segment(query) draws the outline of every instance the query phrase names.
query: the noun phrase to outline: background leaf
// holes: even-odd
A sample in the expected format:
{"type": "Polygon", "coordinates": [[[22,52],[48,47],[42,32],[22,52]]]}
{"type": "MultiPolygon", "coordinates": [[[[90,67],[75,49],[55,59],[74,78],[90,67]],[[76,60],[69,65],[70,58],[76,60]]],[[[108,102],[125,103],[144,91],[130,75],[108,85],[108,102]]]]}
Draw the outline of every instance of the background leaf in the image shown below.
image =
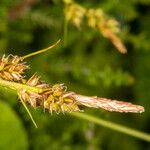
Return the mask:
{"type": "Polygon", "coordinates": [[[3,150],[9,149],[10,150],[18,150],[22,149],[23,150],[27,150],[28,148],[28,141],[26,132],[20,119],[14,111],[14,110],[11,109],[8,104],[1,101],[0,102],[0,135],[0,149],[3,150]]]}

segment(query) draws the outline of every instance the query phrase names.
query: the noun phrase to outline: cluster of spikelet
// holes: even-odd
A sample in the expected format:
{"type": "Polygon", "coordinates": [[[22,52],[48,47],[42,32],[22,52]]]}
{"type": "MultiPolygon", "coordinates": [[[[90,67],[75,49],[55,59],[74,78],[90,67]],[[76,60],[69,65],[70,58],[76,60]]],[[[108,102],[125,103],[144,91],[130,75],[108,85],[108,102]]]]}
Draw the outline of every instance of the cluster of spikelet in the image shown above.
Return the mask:
{"type": "Polygon", "coordinates": [[[41,89],[41,92],[38,93],[38,92],[31,91],[21,87],[18,87],[18,94],[19,98],[23,100],[23,102],[29,104],[33,107],[35,108],[39,106],[41,106],[45,109],[47,109],[52,113],[54,110],[56,113],[63,112],[80,111],[79,107],[78,109],[78,104],[71,95],[72,95],[72,92],[67,92],[66,90],[66,86],[63,85],[65,84],[56,84],[53,86],[51,86],[45,83],[42,83],[39,76],[35,74],[29,79],[27,81],[25,78],[25,70],[29,68],[29,67],[24,61],[23,63],[23,58],[21,57],[11,55],[7,57],[6,58],[5,55],[0,59],[0,77],[4,80],[13,82],[17,82],[28,86],[37,88],[41,89]]]}
{"type": "MultiPolygon", "coordinates": [[[[140,113],[144,111],[144,108],[141,106],[126,102],[114,100],[112,100],[104,98],[99,98],[95,96],[93,97],[76,94],[75,92],[67,91],[67,87],[63,84],[56,84],[52,86],[46,83],[41,82],[40,77],[36,74],[35,74],[30,78],[26,80],[25,77],[25,70],[30,68],[29,67],[24,60],[26,58],[39,53],[46,51],[48,48],[41,50],[32,54],[32,53],[26,56],[22,57],[15,56],[11,55],[7,57],[4,55],[0,60],[0,85],[2,85],[2,82],[7,82],[7,84],[11,84],[12,85],[17,83],[17,88],[18,96],[23,103],[31,105],[34,108],[39,107],[43,107],[43,108],[48,110],[52,113],[53,112],[59,113],[60,112],[70,112],[83,111],[78,107],[82,105],[89,107],[100,108],[110,111],[123,112],[127,112],[140,113]]],[[[55,46],[58,42],[57,43],[50,47],[51,48],[55,46]]]]}
{"type": "Polygon", "coordinates": [[[115,19],[109,17],[104,13],[102,9],[98,8],[99,9],[91,9],[93,8],[88,9],[83,7],[71,0],[64,0],[65,6],[65,14],[66,20],[72,22],[72,24],[76,26],[78,28],[80,28],[82,21],[83,23],[84,18],[86,18],[88,26],[89,26],[94,29],[97,29],[104,37],[108,38],[121,53],[126,53],[127,51],[124,45],[121,41],[117,34],[120,31],[119,24],[115,19]]]}
{"type": "Polygon", "coordinates": [[[35,108],[41,105],[44,109],[48,109],[51,113],[54,111],[57,113],[61,112],[65,112],[80,111],[77,101],[70,95],[74,94],[71,92],[67,92],[66,90],[66,86],[63,85],[65,84],[56,84],[53,86],[51,86],[45,83],[42,83],[39,76],[35,74],[29,79],[27,81],[25,78],[25,70],[30,68],[29,67],[24,60],[24,58],[22,57],[15,56],[11,55],[7,56],[7,58],[4,54],[0,60],[0,78],[7,81],[15,82],[32,87],[38,88],[41,89],[41,92],[36,92],[26,89],[27,88],[18,87],[18,95],[21,100],[25,103],[29,104],[33,107],[35,108]]]}
{"type": "Polygon", "coordinates": [[[28,91],[24,89],[20,89],[19,92],[20,96],[24,102],[29,104],[33,107],[36,108],[37,106],[41,106],[45,109],[49,110],[52,113],[54,110],[56,113],[65,112],[69,112],[80,111],[80,109],[78,107],[77,103],[71,95],[71,92],[66,92],[66,86],[65,88],[64,84],[56,84],[52,86],[48,85],[49,84],[43,83],[41,82],[39,77],[35,74],[26,82],[27,85],[40,88],[44,90],[40,93],[36,93],[31,91],[28,91]]]}

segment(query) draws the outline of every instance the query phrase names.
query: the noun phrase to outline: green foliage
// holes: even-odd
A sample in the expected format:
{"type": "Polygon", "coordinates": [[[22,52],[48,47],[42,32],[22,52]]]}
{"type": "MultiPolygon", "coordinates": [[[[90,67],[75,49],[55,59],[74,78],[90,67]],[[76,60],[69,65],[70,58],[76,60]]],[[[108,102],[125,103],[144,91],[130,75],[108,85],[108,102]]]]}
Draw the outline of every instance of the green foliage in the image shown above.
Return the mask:
{"type": "Polygon", "coordinates": [[[1,121],[0,126],[0,141],[1,139],[0,145],[0,149],[3,150],[9,149],[12,150],[18,150],[22,149],[23,150],[27,150],[28,146],[28,144],[27,135],[25,130],[22,124],[21,120],[13,110],[5,103],[1,101],[0,102],[0,111],[1,109],[0,118],[1,121]]]}

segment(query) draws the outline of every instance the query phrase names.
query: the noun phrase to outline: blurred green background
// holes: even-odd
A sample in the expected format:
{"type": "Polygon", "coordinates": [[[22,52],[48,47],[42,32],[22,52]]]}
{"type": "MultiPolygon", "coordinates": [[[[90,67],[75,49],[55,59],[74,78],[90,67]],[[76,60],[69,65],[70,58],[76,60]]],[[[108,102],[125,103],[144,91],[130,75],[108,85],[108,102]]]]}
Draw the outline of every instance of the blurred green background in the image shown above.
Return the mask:
{"type": "MultiPolygon", "coordinates": [[[[22,56],[48,46],[52,44],[61,38],[61,44],[54,49],[40,55],[35,56],[26,60],[31,67],[26,76],[29,77],[36,72],[40,75],[42,80],[51,84],[60,83],[65,83],[71,91],[86,95],[96,95],[100,97],[104,97],[132,102],[144,106],[146,111],[141,114],[127,114],[113,113],[102,110],[85,108],[85,112],[101,118],[149,133],[150,129],[149,125],[150,121],[150,40],[150,0],[94,0],[75,1],[84,7],[101,8],[110,16],[115,18],[121,23],[121,32],[120,37],[124,42],[128,50],[127,54],[123,55],[119,53],[109,40],[105,39],[99,32],[90,28],[84,23],[79,30],[69,23],[68,25],[67,45],[63,47],[64,27],[64,3],[60,0],[0,0],[0,51],[1,55],[6,54],[10,54],[22,56]]],[[[11,91],[1,88],[0,93],[0,150],[25,150],[29,149],[34,150],[108,150],[150,150],[150,144],[143,141],[127,135],[113,131],[90,122],[66,114],[52,115],[39,108],[35,110],[29,107],[39,127],[36,130],[23,106],[17,100],[17,96],[11,91]]]]}

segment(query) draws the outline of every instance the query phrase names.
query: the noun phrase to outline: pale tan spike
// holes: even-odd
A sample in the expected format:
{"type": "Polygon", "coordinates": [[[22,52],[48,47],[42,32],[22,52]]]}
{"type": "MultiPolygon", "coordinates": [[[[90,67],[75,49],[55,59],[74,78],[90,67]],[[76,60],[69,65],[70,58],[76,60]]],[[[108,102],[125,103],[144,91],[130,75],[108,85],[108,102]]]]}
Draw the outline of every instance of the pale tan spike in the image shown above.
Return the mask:
{"type": "Polygon", "coordinates": [[[81,104],[86,106],[89,107],[100,108],[110,111],[120,112],[129,113],[129,112],[132,113],[140,113],[144,112],[144,107],[130,103],[131,102],[126,102],[122,101],[114,100],[104,98],[92,97],[85,96],[83,95],[73,94],[72,97],[81,104]]]}

